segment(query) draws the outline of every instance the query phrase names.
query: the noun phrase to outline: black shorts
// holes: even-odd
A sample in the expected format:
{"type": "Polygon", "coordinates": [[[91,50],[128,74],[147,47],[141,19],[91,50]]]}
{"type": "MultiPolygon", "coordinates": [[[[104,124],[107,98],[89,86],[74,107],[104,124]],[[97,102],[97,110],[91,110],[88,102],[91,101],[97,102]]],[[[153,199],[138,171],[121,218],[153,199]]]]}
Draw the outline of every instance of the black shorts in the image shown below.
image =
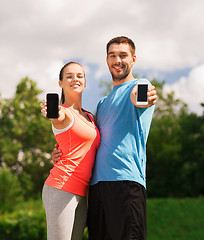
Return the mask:
{"type": "Polygon", "coordinates": [[[146,240],[147,231],[146,230],[146,193],[145,188],[141,185],[135,182],[129,181],[106,181],[104,182],[100,182],[90,187],[89,196],[88,216],[88,220],[89,240],[146,240]]]}

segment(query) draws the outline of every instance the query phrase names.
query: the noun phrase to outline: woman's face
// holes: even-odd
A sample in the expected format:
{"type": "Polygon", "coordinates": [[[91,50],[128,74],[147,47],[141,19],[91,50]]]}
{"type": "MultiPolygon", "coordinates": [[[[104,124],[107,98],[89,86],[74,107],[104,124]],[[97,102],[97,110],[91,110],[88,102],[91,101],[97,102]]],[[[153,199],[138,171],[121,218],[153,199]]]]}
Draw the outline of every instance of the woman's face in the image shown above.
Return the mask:
{"type": "Polygon", "coordinates": [[[63,88],[65,95],[67,91],[68,92],[70,93],[73,92],[82,93],[84,89],[85,85],[85,76],[83,68],[80,65],[76,64],[71,64],[66,67],[65,68],[63,72],[63,77],[62,81],[59,81],[59,84],[61,88],[63,88]]]}

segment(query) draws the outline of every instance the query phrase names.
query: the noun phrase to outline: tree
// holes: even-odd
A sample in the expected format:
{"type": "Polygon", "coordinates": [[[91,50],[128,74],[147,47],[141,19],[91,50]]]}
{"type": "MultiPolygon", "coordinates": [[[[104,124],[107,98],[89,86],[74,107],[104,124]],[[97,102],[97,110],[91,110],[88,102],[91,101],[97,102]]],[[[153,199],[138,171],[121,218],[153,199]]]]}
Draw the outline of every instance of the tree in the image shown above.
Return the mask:
{"type": "Polygon", "coordinates": [[[200,117],[193,113],[189,113],[188,110],[187,105],[179,99],[176,99],[173,91],[164,95],[163,90],[164,82],[159,84],[156,80],[153,80],[152,84],[156,86],[159,98],[157,102],[149,137],[147,147],[148,165],[147,163],[148,195],[154,197],[185,197],[183,196],[195,197],[204,193],[204,181],[202,175],[204,169],[204,165],[203,161],[204,157],[203,146],[204,133],[203,116],[200,117]]]}
{"type": "Polygon", "coordinates": [[[147,144],[147,156],[148,160],[147,167],[147,173],[148,195],[156,197],[167,197],[178,195],[181,189],[179,187],[179,178],[178,174],[184,159],[181,158],[181,151],[182,147],[179,136],[182,131],[182,127],[179,123],[180,115],[181,112],[187,112],[187,105],[180,100],[175,98],[173,91],[164,95],[163,90],[164,82],[160,83],[155,79],[151,82],[157,88],[158,99],[155,110],[154,116],[152,122],[149,136],[147,144]]]}
{"type": "Polygon", "coordinates": [[[37,88],[36,83],[27,77],[23,79],[18,84],[14,98],[8,99],[0,99],[0,127],[1,125],[0,134],[0,167],[5,165],[13,171],[19,178],[27,197],[31,195],[34,196],[40,192],[44,180],[48,174],[52,164],[50,163],[51,157],[50,153],[52,152],[55,140],[51,130],[51,125],[49,121],[43,117],[41,113],[40,103],[38,96],[42,91],[37,88]]]}
{"type": "Polygon", "coordinates": [[[191,196],[196,196],[203,195],[204,191],[204,177],[203,179],[204,166],[204,113],[201,117],[193,113],[188,114],[182,113],[180,120],[180,124],[183,130],[180,135],[180,140],[182,147],[182,154],[183,164],[179,175],[181,180],[180,184],[181,186],[181,191],[186,193],[186,195],[191,196]]]}
{"type": "Polygon", "coordinates": [[[4,167],[0,168],[0,212],[3,212],[12,210],[15,205],[23,200],[23,191],[17,176],[12,173],[10,169],[6,167],[4,167]]]}
{"type": "Polygon", "coordinates": [[[104,88],[102,95],[102,96],[106,96],[107,95],[112,91],[112,86],[113,88],[112,84],[113,83],[109,81],[105,81],[101,80],[99,84],[99,87],[104,88]]]}

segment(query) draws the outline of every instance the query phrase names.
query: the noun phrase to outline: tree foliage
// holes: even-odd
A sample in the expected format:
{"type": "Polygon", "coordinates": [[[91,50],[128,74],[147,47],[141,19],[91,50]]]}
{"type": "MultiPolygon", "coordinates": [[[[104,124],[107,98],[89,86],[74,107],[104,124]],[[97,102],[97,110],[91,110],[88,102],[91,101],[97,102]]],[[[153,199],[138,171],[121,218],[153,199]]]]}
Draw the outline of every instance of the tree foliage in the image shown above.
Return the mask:
{"type": "Polygon", "coordinates": [[[193,113],[189,113],[187,105],[179,99],[175,98],[174,92],[164,93],[163,91],[164,81],[162,84],[153,79],[152,84],[157,87],[158,99],[156,106],[155,113],[153,118],[147,146],[147,156],[148,160],[147,167],[147,175],[148,195],[154,197],[179,197],[190,196],[190,197],[202,195],[204,192],[203,178],[201,176],[201,171],[203,171],[203,159],[204,161],[203,142],[204,135],[202,130],[204,127],[203,116],[198,116],[193,113]]]}
{"type": "Polygon", "coordinates": [[[40,103],[38,96],[41,92],[41,90],[37,89],[36,83],[27,77],[23,79],[18,84],[14,98],[8,99],[0,99],[0,166],[6,166],[12,170],[12,171],[19,179],[25,192],[25,197],[34,196],[39,193],[43,182],[48,173],[51,166],[50,161],[51,157],[50,154],[54,146],[55,142],[51,129],[50,122],[42,116],[41,112],[40,103]]]}
{"type": "Polygon", "coordinates": [[[18,179],[18,177],[13,174],[12,173],[10,169],[6,167],[4,167],[0,169],[0,194],[0,212],[9,211],[13,210],[13,208],[15,205],[23,200],[23,190],[18,179]]]}

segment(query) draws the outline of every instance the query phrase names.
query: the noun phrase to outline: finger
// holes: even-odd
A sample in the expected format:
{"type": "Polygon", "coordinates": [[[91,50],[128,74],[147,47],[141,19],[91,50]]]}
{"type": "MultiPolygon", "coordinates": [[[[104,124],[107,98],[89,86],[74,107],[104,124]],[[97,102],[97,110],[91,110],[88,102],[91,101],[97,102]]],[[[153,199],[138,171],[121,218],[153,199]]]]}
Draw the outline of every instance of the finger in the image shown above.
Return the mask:
{"type": "Polygon", "coordinates": [[[56,153],[56,155],[52,156],[52,161],[55,163],[61,159],[61,154],[59,157],[56,153]]]}
{"type": "Polygon", "coordinates": [[[155,103],[157,98],[157,96],[150,96],[152,97],[148,97],[148,103],[155,103]]]}
{"type": "Polygon", "coordinates": [[[58,162],[60,159],[60,157],[56,157],[58,158],[53,159],[51,160],[55,163],[58,162]]]}
{"type": "Polygon", "coordinates": [[[154,86],[152,86],[148,88],[148,92],[156,91],[154,86]]]}
{"type": "Polygon", "coordinates": [[[57,153],[56,155],[55,153],[55,159],[60,159],[60,158],[62,154],[61,153],[57,153]]]}
{"type": "Polygon", "coordinates": [[[46,117],[47,115],[47,113],[46,109],[42,108],[44,109],[41,109],[42,114],[46,117]]]}
{"type": "Polygon", "coordinates": [[[150,88],[152,89],[150,90],[154,90],[155,88],[156,87],[152,85],[150,88]]]}
{"type": "Polygon", "coordinates": [[[46,103],[40,103],[41,108],[46,109],[47,109],[47,107],[46,103]]]}
{"type": "Polygon", "coordinates": [[[59,158],[63,155],[62,154],[61,152],[57,152],[54,156],[54,157],[59,158]]]}
{"type": "Polygon", "coordinates": [[[44,108],[47,108],[47,100],[45,99],[44,98],[43,103],[44,108]]]}
{"type": "Polygon", "coordinates": [[[153,104],[156,104],[156,100],[155,101],[154,99],[153,104]]]}
{"type": "Polygon", "coordinates": [[[62,154],[60,150],[57,149],[53,151],[52,154],[52,158],[60,157],[62,154]]]}
{"type": "Polygon", "coordinates": [[[152,101],[153,100],[156,100],[157,99],[157,95],[155,95],[151,96],[152,101]]]}
{"type": "Polygon", "coordinates": [[[152,90],[148,92],[147,95],[150,96],[156,95],[156,90],[152,90]]]}
{"type": "Polygon", "coordinates": [[[56,150],[59,146],[59,144],[56,143],[55,146],[56,150]]]}

